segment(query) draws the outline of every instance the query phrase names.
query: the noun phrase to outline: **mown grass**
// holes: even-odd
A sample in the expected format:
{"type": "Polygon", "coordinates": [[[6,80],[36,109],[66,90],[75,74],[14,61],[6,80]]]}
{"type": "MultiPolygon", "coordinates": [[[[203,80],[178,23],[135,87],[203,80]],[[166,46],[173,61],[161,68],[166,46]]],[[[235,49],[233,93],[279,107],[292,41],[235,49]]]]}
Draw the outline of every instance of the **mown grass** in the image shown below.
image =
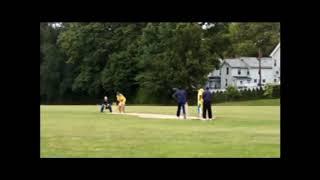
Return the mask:
{"type": "MultiPolygon", "coordinates": [[[[168,119],[152,119],[140,118],[133,116],[108,114],[110,112],[100,113],[98,106],[41,106],[41,157],[280,157],[280,106],[214,106],[213,109],[217,117],[216,121],[207,122],[196,120],[189,121],[168,119]]],[[[127,112],[155,113],[166,114],[175,114],[176,107],[172,106],[126,106],[127,112]]],[[[196,115],[196,106],[189,106],[189,111],[190,115],[196,115]]]]}

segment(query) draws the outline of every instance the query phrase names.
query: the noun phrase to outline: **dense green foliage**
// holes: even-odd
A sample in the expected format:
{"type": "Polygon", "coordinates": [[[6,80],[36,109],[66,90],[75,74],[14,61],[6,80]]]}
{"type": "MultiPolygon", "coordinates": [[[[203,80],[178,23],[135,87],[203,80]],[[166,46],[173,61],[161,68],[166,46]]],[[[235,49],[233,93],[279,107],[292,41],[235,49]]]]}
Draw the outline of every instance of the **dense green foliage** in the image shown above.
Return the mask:
{"type": "Polygon", "coordinates": [[[214,103],[220,102],[233,101],[253,100],[260,99],[269,99],[280,98],[280,85],[267,85],[264,89],[262,88],[244,90],[238,91],[235,87],[231,86],[228,87],[225,92],[219,91],[214,93],[213,100],[214,103]]]}
{"type": "Polygon", "coordinates": [[[40,91],[41,103],[47,104],[54,103],[92,103],[96,102],[106,95],[114,102],[116,90],[122,92],[127,98],[128,103],[172,103],[172,88],[180,86],[187,90],[190,101],[195,101],[197,88],[203,87],[207,80],[207,74],[219,64],[218,58],[237,56],[255,56],[259,46],[262,50],[264,55],[269,54],[279,41],[280,23],[209,23],[210,28],[206,28],[200,23],[113,23],[61,23],[61,26],[55,26],[51,23],[40,23],[40,91]]]}

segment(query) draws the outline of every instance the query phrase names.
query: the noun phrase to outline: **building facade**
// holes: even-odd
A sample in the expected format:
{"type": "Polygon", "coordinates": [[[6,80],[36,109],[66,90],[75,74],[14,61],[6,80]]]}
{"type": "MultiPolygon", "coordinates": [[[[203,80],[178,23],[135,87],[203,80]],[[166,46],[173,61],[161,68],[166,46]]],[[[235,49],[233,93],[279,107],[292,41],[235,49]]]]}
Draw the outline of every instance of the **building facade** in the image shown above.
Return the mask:
{"type": "Polygon", "coordinates": [[[261,68],[261,82],[262,86],[269,84],[280,84],[280,42],[269,56],[271,57],[262,57],[260,61],[255,57],[243,57],[228,59],[221,60],[220,68],[214,70],[208,75],[208,79],[207,86],[212,90],[225,90],[229,86],[234,86],[240,89],[248,89],[257,88],[259,85],[260,76],[259,75],[259,68],[261,68]]]}

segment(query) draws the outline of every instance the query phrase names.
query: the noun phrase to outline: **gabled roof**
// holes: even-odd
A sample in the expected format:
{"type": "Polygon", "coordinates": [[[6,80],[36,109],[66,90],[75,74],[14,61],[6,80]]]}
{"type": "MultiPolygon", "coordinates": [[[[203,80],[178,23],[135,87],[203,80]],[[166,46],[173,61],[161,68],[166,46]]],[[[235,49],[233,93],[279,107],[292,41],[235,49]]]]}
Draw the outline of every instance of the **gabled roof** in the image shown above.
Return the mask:
{"type": "Polygon", "coordinates": [[[235,58],[236,59],[225,59],[225,61],[224,62],[228,64],[232,67],[240,67],[241,69],[241,67],[245,68],[248,66],[246,64],[239,59],[235,58]]]}
{"type": "MultiPolygon", "coordinates": [[[[259,62],[257,58],[255,57],[241,57],[246,64],[251,68],[258,68],[259,66],[259,62]]],[[[261,67],[272,67],[273,62],[272,59],[273,58],[266,57],[262,57],[261,60],[261,67]]]]}
{"type": "Polygon", "coordinates": [[[280,43],[278,43],[278,44],[272,52],[271,52],[270,56],[271,58],[280,47],[280,43]]]}
{"type": "MultiPolygon", "coordinates": [[[[259,62],[257,58],[255,57],[242,57],[238,58],[230,59],[225,59],[224,62],[225,63],[229,65],[234,68],[258,68],[259,66],[259,62]]],[[[261,67],[264,68],[272,68],[272,64],[273,64],[272,58],[268,57],[264,57],[262,58],[261,59],[261,67]]]]}

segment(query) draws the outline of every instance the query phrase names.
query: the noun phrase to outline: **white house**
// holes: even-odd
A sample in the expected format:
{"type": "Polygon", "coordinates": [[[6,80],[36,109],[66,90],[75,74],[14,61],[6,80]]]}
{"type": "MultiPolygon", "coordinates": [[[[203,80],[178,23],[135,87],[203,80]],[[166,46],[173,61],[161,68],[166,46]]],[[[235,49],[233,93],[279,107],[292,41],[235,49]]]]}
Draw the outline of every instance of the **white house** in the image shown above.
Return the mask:
{"type": "Polygon", "coordinates": [[[280,84],[280,64],[281,66],[280,59],[280,42],[272,52],[270,55],[270,56],[274,62],[273,61],[274,65],[273,70],[274,70],[273,75],[274,73],[274,83],[280,84]]]}
{"type": "MultiPolygon", "coordinates": [[[[241,57],[239,58],[227,59],[221,60],[220,68],[212,71],[208,76],[208,80],[207,85],[213,90],[225,90],[229,86],[234,86],[240,89],[251,88],[249,89],[258,87],[259,81],[259,60],[255,57],[241,57]]],[[[261,83],[262,85],[275,83],[280,84],[280,42],[269,56],[271,57],[261,57],[261,83]]]]}
{"type": "MultiPolygon", "coordinates": [[[[208,79],[209,79],[207,83],[207,87],[208,86],[212,89],[221,89],[221,71],[218,67],[218,69],[216,69],[210,73],[209,72],[208,79]]],[[[220,64],[224,63],[222,62],[224,61],[220,60],[220,64]]]]}

